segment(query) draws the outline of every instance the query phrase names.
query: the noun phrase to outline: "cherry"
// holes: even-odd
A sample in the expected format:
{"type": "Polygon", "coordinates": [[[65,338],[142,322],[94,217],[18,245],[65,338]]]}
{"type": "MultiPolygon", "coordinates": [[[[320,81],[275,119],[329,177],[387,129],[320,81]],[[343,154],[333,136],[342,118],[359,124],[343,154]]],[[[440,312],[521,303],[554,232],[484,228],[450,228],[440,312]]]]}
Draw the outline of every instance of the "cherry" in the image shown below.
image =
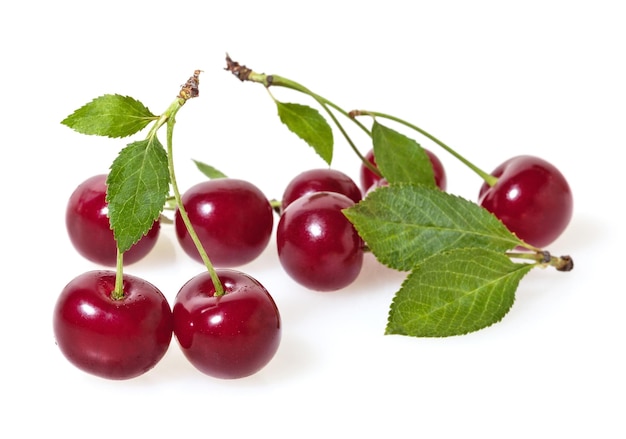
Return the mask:
{"type": "Polygon", "coordinates": [[[111,295],[115,288],[116,272],[108,270],[96,270],[84,273],[76,277],[65,286],[57,300],[53,315],[53,327],[57,345],[65,357],[78,368],[88,373],[104,378],[118,380],[129,379],[143,374],[154,367],[166,353],[172,338],[172,312],[167,300],[155,286],[144,280],[128,274],[123,274],[123,286],[124,296],[120,299],[116,299],[111,295]]]}
{"type": "Polygon", "coordinates": [[[338,170],[329,168],[322,168],[308,170],[299,174],[290,181],[284,191],[281,204],[283,210],[292,202],[304,195],[315,192],[327,191],[340,193],[345,195],[356,203],[362,199],[362,195],[361,191],[353,179],[346,174],[338,170]]]}
{"type": "MultiPolygon", "coordinates": [[[[441,190],[445,191],[447,187],[447,177],[443,165],[437,156],[432,152],[430,150],[424,149],[428,156],[432,164],[436,184],[441,190]]],[[[360,171],[360,179],[361,191],[365,195],[368,191],[381,177],[377,175],[363,164],[361,164],[360,171]]],[[[372,148],[366,153],[365,157],[372,165],[376,166],[376,163],[373,150],[372,148]]]]}
{"type": "MultiPolygon", "coordinates": [[[[82,256],[91,261],[105,266],[112,267],[116,265],[117,255],[117,248],[113,232],[110,227],[106,197],[106,173],[88,178],[79,185],[70,196],[66,209],[66,227],[71,243],[82,256]]],[[[125,265],[134,263],[146,256],[154,247],[160,233],[160,222],[157,220],[147,234],[143,237],[125,253],[123,260],[125,265]]]]}
{"type": "Polygon", "coordinates": [[[340,289],[352,283],[360,272],[363,260],[363,242],[352,225],[341,211],[355,204],[354,201],[342,194],[331,192],[317,192],[305,195],[292,202],[281,215],[277,229],[277,244],[279,260],[285,271],[295,280],[310,289],[321,291],[332,291],[340,289]]]}
{"type": "MultiPolygon", "coordinates": [[[[273,210],[268,198],[254,185],[246,181],[232,178],[220,178],[201,182],[193,186],[182,195],[182,201],[191,223],[211,261],[215,266],[230,267],[242,265],[256,259],[268,245],[273,227],[273,210]]],[[[197,261],[203,261],[180,215],[180,210],[175,213],[175,227],[177,239],[186,253],[197,261]]]]}
{"type": "Polygon", "coordinates": [[[493,170],[492,175],[498,179],[492,187],[485,182],[480,189],[478,203],[499,218],[511,232],[527,243],[539,248],[543,248],[557,239],[569,224],[573,211],[573,196],[569,185],[562,173],[553,165],[538,157],[526,155],[520,155],[507,160],[493,170]]]}
{"type": "Polygon", "coordinates": [[[216,290],[209,272],[204,272],[192,278],[178,292],[173,307],[174,333],[185,356],[199,371],[214,377],[226,379],[242,378],[258,372],[273,358],[279,347],[282,329],[279,311],[273,299],[266,289],[254,278],[237,270],[221,268],[216,270],[224,291],[224,295],[215,295],[216,290]]]}

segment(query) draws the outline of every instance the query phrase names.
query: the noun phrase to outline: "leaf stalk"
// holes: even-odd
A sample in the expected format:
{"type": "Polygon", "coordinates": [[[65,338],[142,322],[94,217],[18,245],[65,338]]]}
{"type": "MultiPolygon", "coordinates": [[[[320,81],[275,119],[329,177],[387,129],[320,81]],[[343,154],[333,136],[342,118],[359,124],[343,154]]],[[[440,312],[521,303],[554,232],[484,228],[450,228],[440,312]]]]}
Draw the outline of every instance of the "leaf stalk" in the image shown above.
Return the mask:
{"type": "Polygon", "coordinates": [[[123,284],[123,252],[120,251],[118,246],[117,250],[116,265],[116,272],[115,285],[114,289],[111,293],[111,298],[114,300],[119,300],[123,299],[124,295],[123,284]]]}

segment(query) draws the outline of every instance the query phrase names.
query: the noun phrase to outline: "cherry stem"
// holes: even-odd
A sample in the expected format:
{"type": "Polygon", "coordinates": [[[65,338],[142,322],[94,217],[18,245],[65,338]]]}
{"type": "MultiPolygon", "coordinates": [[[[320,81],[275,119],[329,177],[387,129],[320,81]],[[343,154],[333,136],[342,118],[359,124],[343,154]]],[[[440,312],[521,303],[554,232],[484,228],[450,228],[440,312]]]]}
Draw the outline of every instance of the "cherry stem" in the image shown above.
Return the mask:
{"type": "Polygon", "coordinates": [[[352,117],[367,115],[375,118],[378,117],[388,119],[403,125],[416,131],[440,146],[459,160],[477,174],[490,186],[494,186],[498,179],[492,175],[485,172],[479,168],[446,144],[426,131],[417,126],[397,117],[387,114],[378,112],[362,110],[353,110],[348,114],[352,117]]]}
{"type": "MultiPolygon", "coordinates": [[[[150,130],[147,136],[148,139],[155,137],[159,129],[165,124],[167,124],[167,149],[168,167],[170,180],[174,194],[173,204],[171,197],[167,199],[164,208],[173,209],[177,207],[190,236],[196,247],[210,275],[214,285],[216,297],[224,294],[223,286],[216,271],[198,237],[189,219],[189,217],[183,204],[174,169],[173,154],[173,131],[176,120],[175,119],[176,114],[189,99],[197,97],[199,93],[198,88],[200,71],[196,70],[193,75],[182,88],[176,99],[156,121],[150,130]]],[[[118,247],[116,283],[115,289],[112,294],[113,298],[118,299],[123,297],[123,256],[118,247]]]]}
{"type": "Polygon", "coordinates": [[[507,256],[514,259],[520,259],[533,261],[536,265],[545,267],[550,266],[554,267],[559,271],[571,271],[574,266],[573,260],[569,255],[557,257],[551,255],[550,252],[542,250],[531,252],[508,252],[507,256]]]}
{"type": "Polygon", "coordinates": [[[275,199],[273,199],[269,201],[273,211],[280,216],[281,215],[282,205],[282,201],[275,199]]]}
{"type": "MultiPolygon", "coordinates": [[[[159,129],[165,124],[167,124],[167,150],[168,168],[170,179],[174,194],[174,204],[170,196],[166,201],[166,207],[174,209],[177,207],[190,236],[196,246],[207,269],[210,274],[215,290],[215,296],[220,296],[224,294],[224,289],[215,269],[201,243],[190,221],[182,200],[174,170],[173,153],[173,131],[175,123],[175,117],[177,113],[188,100],[199,95],[198,87],[200,70],[196,70],[193,75],[182,87],[177,97],[164,112],[160,115],[151,128],[148,133],[147,138],[150,139],[155,137],[159,129]]],[[[116,279],[114,291],[111,294],[113,299],[117,300],[124,297],[123,286],[123,252],[119,252],[119,246],[117,250],[116,273],[116,279]]]]}
{"type": "MultiPolygon", "coordinates": [[[[351,117],[349,113],[331,101],[312,91],[306,87],[290,79],[277,75],[269,75],[255,72],[247,67],[232,60],[227,53],[226,58],[227,65],[226,69],[232,73],[242,81],[248,81],[262,84],[269,90],[270,86],[278,86],[293,90],[307,95],[315,100],[325,111],[346,140],[351,148],[367,168],[378,176],[381,176],[380,172],[373,164],[368,161],[358,149],[342,125],[331,110],[332,108],[352,121],[371,138],[371,133],[369,129],[359,121],[351,117]]],[[[276,100],[270,92],[272,99],[276,100]]]]}
{"type": "Polygon", "coordinates": [[[214,266],[211,262],[190,220],[187,212],[183,204],[174,169],[173,150],[173,134],[174,126],[176,122],[175,117],[177,112],[185,103],[189,99],[198,95],[197,92],[198,79],[197,74],[193,76],[196,80],[195,86],[196,86],[195,94],[184,93],[184,87],[176,101],[175,100],[166,112],[167,116],[167,148],[168,166],[173,193],[181,218],[186,226],[187,230],[199,253],[211,277],[215,290],[214,296],[221,296],[225,294],[223,286],[216,271],[214,266]]]}
{"type": "Polygon", "coordinates": [[[111,298],[114,300],[120,300],[124,297],[123,282],[123,252],[120,251],[118,246],[117,250],[116,265],[116,274],[115,285],[114,289],[111,293],[111,298]]]}

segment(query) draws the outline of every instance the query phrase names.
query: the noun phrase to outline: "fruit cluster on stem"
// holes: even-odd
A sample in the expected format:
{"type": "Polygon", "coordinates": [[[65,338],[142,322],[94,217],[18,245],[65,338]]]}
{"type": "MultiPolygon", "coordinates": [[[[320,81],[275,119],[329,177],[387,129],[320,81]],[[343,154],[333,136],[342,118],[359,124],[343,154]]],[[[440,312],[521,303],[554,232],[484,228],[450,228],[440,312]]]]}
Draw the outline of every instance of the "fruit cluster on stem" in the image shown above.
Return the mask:
{"type": "MultiPolygon", "coordinates": [[[[78,187],[68,202],[66,221],[69,237],[78,251],[93,262],[116,266],[116,271],[96,270],[77,276],[61,292],[53,313],[53,326],[57,344],[68,360],[84,371],[107,379],[128,379],[141,375],[154,367],[164,355],[174,335],[190,363],[203,373],[220,378],[241,378],[257,372],[273,358],[280,343],[282,328],[279,310],[269,292],[255,278],[235,270],[216,269],[194,225],[198,218],[187,213],[187,204],[192,205],[193,200],[183,200],[174,171],[173,136],[177,113],[188,100],[199,95],[199,69],[187,81],[174,101],[161,116],[154,116],[137,101],[117,95],[107,95],[93,101],[66,118],[63,123],[82,133],[122,137],[133,133],[154,121],[145,141],[127,144],[111,167],[111,173],[89,179],[78,187]],[[194,247],[194,256],[205,265],[206,270],[185,283],[178,293],[172,308],[160,290],[143,279],[124,273],[124,255],[128,264],[145,256],[153,246],[160,227],[159,217],[165,206],[171,207],[172,199],[176,214],[177,229],[194,247]],[[154,216],[151,227],[145,228],[145,218],[121,215],[116,199],[127,197],[124,190],[134,193],[142,191],[150,198],[162,196],[159,186],[171,187],[173,197],[165,197],[149,215],[154,216]],[[149,162],[146,169],[132,169],[131,175],[145,172],[144,180],[153,179],[153,184],[145,188],[128,176],[127,169],[137,166],[132,160],[136,155],[143,155],[142,162],[149,162]],[[142,123],[127,126],[125,131],[115,131],[120,121],[137,121],[137,112],[143,115],[142,123]],[[167,149],[162,148],[156,134],[164,124],[167,129],[167,149]],[[100,125],[84,124],[85,113],[92,118],[97,114],[100,125]],[[116,104],[121,116],[110,109],[116,104]]],[[[216,203],[249,208],[253,199],[265,214],[264,235],[259,241],[257,230],[251,233],[255,241],[250,243],[240,240],[224,243],[224,249],[234,256],[248,244],[246,259],[228,260],[236,265],[256,257],[269,239],[273,218],[271,205],[260,192],[247,183],[226,179],[216,180],[222,200],[216,203]],[[244,198],[230,199],[236,186],[244,198]]],[[[221,237],[235,236],[259,217],[255,215],[228,233],[220,229],[221,237]]],[[[225,218],[232,224],[232,216],[219,205],[220,221],[225,218]]]]}
{"type": "Polygon", "coordinates": [[[281,314],[272,296],[258,280],[236,268],[257,259],[269,244],[277,214],[276,245],[278,260],[286,274],[305,288],[322,292],[340,291],[353,283],[361,273],[365,252],[371,252],[379,262],[408,275],[390,305],[386,333],[438,337],[464,334],[495,324],[509,311],[520,279],[534,267],[554,267],[558,272],[574,269],[571,256],[556,257],[544,248],[562,235],[573,215],[573,195],[565,177],[555,166],[538,157],[523,154],[508,159],[488,174],[442,141],[416,125],[387,113],[365,110],[348,111],[297,82],[281,76],[258,73],[226,56],[226,70],[241,80],[263,85],[276,105],[281,121],[324,160],[328,167],[307,169],[293,177],[280,198],[270,201],[253,183],[228,177],[205,163],[195,162],[209,178],[181,192],[174,168],[173,136],[177,113],[189,100],[199,96],[200,69],[194,72],[165,112],[155,116],[140,101],[118,95],[104,95],[81,107],[61,122],[79,133],[117,138],[131,136],[151,124],[145,139],[127,144],[110,167],[110,174],[94,176],[81,183],[70,197],[66,210],[66,227],[71,242],[80,254],[96,264],[116,268],[86,271],[69,282],[59,295],[53,314],[53,328],[59,349],[72,364],[93,375],[111,379],[130,379],[151,370],[164,355],[174,337],[189,362],[201,373],[224,379],[244,378],[264,368],[277,353],[282,333],[281,314]],[[183,284],[171,305],[153,284],[124,272],[124,268],[146,256],[154,247],[163,223],[163,209],[175,210],[173,224],[179,245],[189,257],[205,266],[203,271],[183,284]],[[384,125],[387,121],[418,134],[453,156],[481,178],[476,202],[447,193],[447,176],[441,158],[406,135],[384,125]],[[327,118],[341,134],[358,159],[359,185],[344,172],[331,167],[334,143],[333,132],[327,118]],[[301,104],[282,102],[272,94],[272,87],[283,87],[312,99],[324,112],[301,104]],[[339,118],[343,117],[371,139],[367,149],[357,146],[339,118]],[[161,145],[157,133],[166,126],[166,146],[161,145]],[[370,129],[360,119],[364,117],[372,122],[370,129]]]}

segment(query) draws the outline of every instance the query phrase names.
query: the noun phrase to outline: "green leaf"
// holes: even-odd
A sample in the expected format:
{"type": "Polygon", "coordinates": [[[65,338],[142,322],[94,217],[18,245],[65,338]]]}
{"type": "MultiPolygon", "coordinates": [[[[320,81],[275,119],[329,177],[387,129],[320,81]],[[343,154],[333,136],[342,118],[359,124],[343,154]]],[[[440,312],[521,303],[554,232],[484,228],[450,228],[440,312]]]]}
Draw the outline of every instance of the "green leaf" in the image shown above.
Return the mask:
{"type": "Polygon", "coordinates": [[[278,112],[280,119],[291,131],[297,135],[313,148],[316,152],[327,164],[331,164],[333,153],[333,134],[330,126],[322,115],[315,109],[304,105],[292,103],[284,103],[276,101],[278,112]]]}
{"type": "Polygon", "coordinates": [[[122,252],[126,251],[144,235],[149,231],[162,211],[168,194],[170,180],[166,152],[156,136],[148,139],[131,143],[124,147],[112,164],[107,181],[107,199],[110,222],[118,247],[122,252]]]}
{"type": "Polygon", "coordinates": [[[406,183],[423,184],[432,187],[436,186],[432,164],[426,152],[416,141],[374,121],[372,128],[372,137],[374,154],[378,168],[389,183],[406,183]]]}
{"type": "Polygon", "coordinates": [[[403,271],[408,271],[423,260],[437,253],[455,248],[474,247],[486,248],[496,251],[505,251],[522,244],[499,220],[485,209],[475,203],[440,190],[418,185],[402,184],[381,187],[372,192],[363,201],[343,211],[380,262],[392,268],[403,271]]]}
{"type": "Polygon", "coordinates": [[[215,168],[207,164],[197,160],[193,160],[196,166],[204,175],[210,179],[226,178],[227,176],[223,173],[215,168]]]}
{"type": "Polygon", "coordinates": [[[393,299],[390,309],[386,334],[395,334],[425,337],[440,337],[460,335],[479,330],[498,322],[507,314],[513,304],[520,279],[533,268],[533,264],[514,264],[505,254],[479,248],[464,248],[438,254],[418,264],[407,277],[393,299]]]}
{"type": "Polygon", "coordinates": [[[108,94],[99,97],[86,104],[64,119],[61,123],[83,134],[105,136],[114,138],[130,136],[143,129],[156,118],[142,103],[130,97],[113,94],[108,94]]]}

